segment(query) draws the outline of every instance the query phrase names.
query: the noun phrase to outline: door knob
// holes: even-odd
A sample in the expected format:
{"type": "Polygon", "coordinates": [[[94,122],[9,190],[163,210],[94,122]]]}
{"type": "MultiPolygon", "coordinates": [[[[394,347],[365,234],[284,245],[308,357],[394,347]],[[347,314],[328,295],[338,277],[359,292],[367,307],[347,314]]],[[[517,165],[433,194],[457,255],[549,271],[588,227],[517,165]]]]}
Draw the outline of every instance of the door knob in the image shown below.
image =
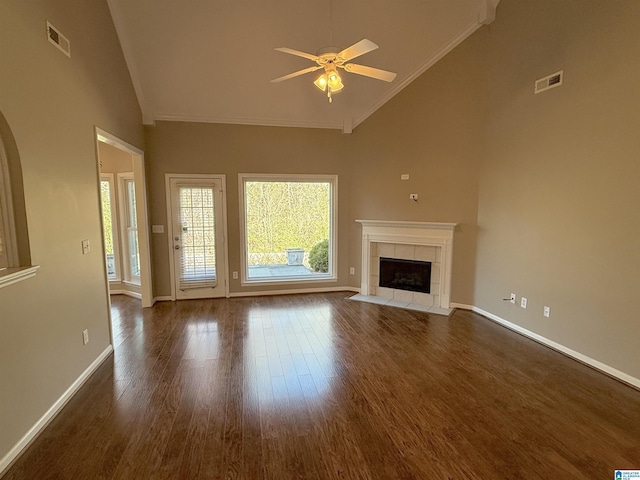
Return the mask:
{"type": "Polygon", "coordinates": [[[175,245],[174,249],[175,248],[177,250],[181,249],[180,248],[180,245],[175,245]]]}

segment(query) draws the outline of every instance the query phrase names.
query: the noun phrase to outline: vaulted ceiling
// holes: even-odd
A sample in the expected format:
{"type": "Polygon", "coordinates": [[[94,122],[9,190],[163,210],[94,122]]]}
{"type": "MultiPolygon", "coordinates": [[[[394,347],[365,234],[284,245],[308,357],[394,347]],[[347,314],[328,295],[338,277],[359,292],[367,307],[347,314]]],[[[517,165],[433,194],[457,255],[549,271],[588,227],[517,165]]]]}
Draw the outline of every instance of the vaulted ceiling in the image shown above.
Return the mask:
{"type": "Polygon", "coordinates": [[[158,120],[166,120],[328,128],[350,131],[478,28],[494,20],[498,0],[128,0],[108,0],[109,5],[143,114],[144,123],[151,124],[158,120]],[[276,47],[287,47],[314,54],[321,48],[332,45],[343,49],[365,38],[373,41],[379,48],[358,58],[356,63],[396,72],[397,78],[389,83],[350,73],[343,73],[344,90],[329,103],[325,94],[312,85],[318,74],[310,73],[277,84],[269,80],[314,65],[310,60],[276,51],[276,47]]]}

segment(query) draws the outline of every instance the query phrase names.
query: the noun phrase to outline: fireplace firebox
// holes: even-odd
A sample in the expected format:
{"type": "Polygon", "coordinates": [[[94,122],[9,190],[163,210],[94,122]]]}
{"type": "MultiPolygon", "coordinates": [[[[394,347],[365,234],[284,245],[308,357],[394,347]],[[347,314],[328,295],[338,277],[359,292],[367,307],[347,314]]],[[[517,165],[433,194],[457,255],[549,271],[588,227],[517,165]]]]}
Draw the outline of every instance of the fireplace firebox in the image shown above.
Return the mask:
{"type": "Polygon", "coordinates": [[[425,293],[430,293],[431,279],[431,262],[381,257],[380,262],[379,286],[389,288],[425,293]]]}

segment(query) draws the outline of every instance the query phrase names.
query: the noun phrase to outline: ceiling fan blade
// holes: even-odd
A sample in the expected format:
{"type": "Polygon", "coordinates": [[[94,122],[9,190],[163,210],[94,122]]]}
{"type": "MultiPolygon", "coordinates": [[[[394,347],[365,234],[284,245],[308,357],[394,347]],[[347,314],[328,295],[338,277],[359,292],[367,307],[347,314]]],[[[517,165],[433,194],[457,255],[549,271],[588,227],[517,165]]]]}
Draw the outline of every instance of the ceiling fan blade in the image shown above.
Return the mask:
{"type": "Polygon", "coordinates": [[[309,59],[313,61],[316,61],[318,57],[314,55],[293,49],[285,47],[278,47],[280,48],[275,48],[275,50],[294,55],[309,59]]]}
{"type": "Polygon", "coordinates": [[[342,58],[345,62],[369,52],[374,50],[378,48],[376,44],[367,39],[364,39],[338,53],[338,57],[342,58]]]}
{"type": "Polygon", "coordinates": [[[318,70],[319,69],[324,68],[320,66],[312,66],[289,74],[275,79],[271,80],[272,83],[276,83],[301,75],[318,70]]]}
{"type": "Polygon", "coordinates": [[[397,74],[393,72],[383,70],[375,68],[357,64],[348,64],[343,67],[348,72],[353,73],[385,81],[390,82],[394,80],[397,74]]]}

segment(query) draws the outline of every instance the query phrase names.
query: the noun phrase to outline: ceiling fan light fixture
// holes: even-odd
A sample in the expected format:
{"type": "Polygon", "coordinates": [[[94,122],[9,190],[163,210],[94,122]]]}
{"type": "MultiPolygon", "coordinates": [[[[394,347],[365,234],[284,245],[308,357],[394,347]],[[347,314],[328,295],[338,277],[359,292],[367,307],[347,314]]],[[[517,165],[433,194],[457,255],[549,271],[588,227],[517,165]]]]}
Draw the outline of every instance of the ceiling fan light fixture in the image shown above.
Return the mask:
{"type": "Polygon", "coordinates": [[[326,90],[328,82],[326,73],[322,73],[314,82],[314,85],[321,90],[324,91],[326,90]]]}
{"type": "Polygon", "coordinates": [[[333,93],[339,92],[344,86],[341,80],[341,78],[337,71],[335,69],[327,71],[327,84],[333,93]]]}
{"type": "Polygon", "coordinates": [[[348,72],[388,82],[394,81],[396,73],[362,65],[347,62],[378,48],[376,44],[366,39],[364,39],[341,51],[336,47],[326,47],[318,51],[317,56],[285,47],[275,48],[279,51],[309,59],[315,62],[316,66],[309,67],[275,79],[270,81],[275,83],[324,68],[323,73],[313,82],[316,87],[326,93],[330,103],[332,94],[340,92],[344,87],[337,69],[341,68],[348,72]]]}

